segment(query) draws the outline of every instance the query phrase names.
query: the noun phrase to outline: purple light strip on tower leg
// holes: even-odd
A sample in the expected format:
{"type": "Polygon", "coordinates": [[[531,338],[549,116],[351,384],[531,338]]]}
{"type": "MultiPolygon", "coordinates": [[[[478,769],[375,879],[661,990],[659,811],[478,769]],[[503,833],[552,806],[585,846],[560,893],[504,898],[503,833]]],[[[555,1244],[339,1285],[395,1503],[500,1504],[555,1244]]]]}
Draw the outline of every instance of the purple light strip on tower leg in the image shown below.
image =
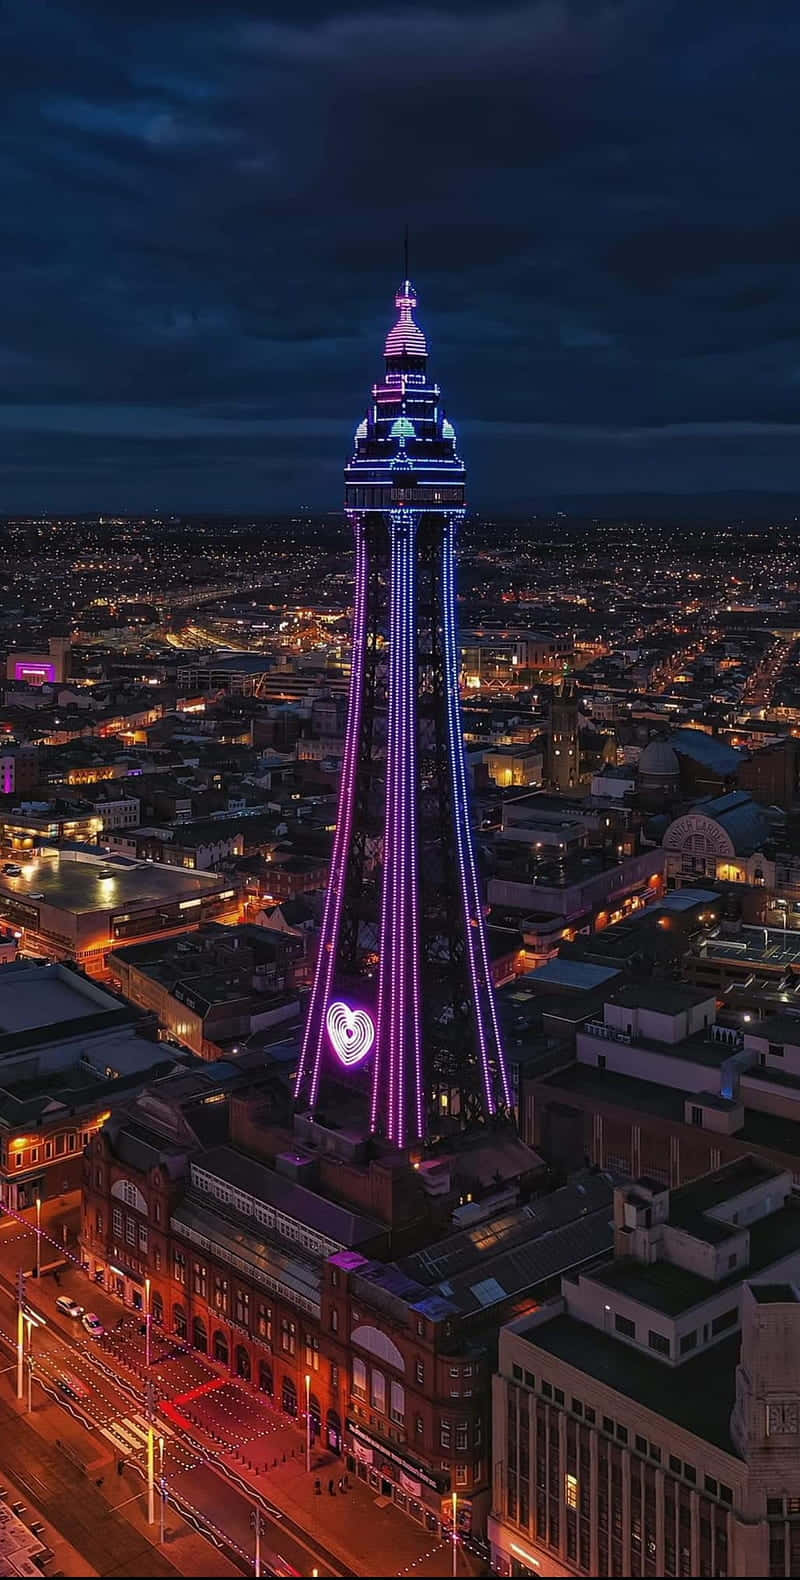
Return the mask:
{"type": "Polygon", "coordinates": [[[313,1068],[308,1103],[313,1109],[317,1097],[325,1021],[325,1012],[334,968],[343,897],[343,881],[351,831],[363,694],[368,552],[361,521],[359,517],[356,521],[356,565],[348,713],[336,829],[314,981],[295,1086],[295,1097],[299,1099],[307,1072],[311,1045],[315,1043],[313,1068]]]}
{"type": "Polygon", "coordinates": [[[465,921],[467,951],[473,988],[487,1112],[493,1113],[498,1105],[495,1083],[499,1077],[503,1102],[510,1107],[511,1095],[496,1012],[469,818],[469,803],[461,728],[454,572],[454,520],[449,518],[445,531],[443,545],[443,592],[447,704],[450,757],[454,802],[454,814],[465,921]],[[493,1057],[489,1054],[482,999],[486,1000],[490,1016],[493,1057]]]}
{"type": "Polygon", "coordinates": [[[380,1053],[373,1072],[372,1129],[377,1128],[379,1114],[388,1097],[385,1125],[387,1136],[398,1146],[406,1146],[410,1132],[416,1140],[424,1129],[419,966],[418,882],[416,816],[416,712],[415,535],[413,514],[397,511],[391,515],[391,577],[389,633],[389,689],[387,713],[387,762],[378,1016],[380,1053]],[[413,1092],[413,1120],[407,1110],[413,1092]]]}

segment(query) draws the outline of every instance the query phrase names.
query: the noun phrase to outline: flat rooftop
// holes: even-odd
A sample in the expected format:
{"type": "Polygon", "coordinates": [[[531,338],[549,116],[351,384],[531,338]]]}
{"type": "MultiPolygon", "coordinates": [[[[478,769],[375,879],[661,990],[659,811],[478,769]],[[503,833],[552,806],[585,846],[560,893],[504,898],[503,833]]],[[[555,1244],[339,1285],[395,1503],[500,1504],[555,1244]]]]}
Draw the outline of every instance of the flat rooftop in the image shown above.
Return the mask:
{"type": "Polygon", "coordinates": [[[26,960],[18,960],[0,971],[0,1038],[47,1028],[69,1029],[69,1023],[93,1016],[98,1018],[98,1025],[102,1026],[105,1014],[125,1008],[119,998],[71,970],[59,965],[39,965],[26,960]]]}
{"type": "Polygon", "coordinates": [[[646,1408],[739,1459],[730,1435],[730,1418],[735,1396],[735,1373],[740,1341],[738,1333],[714,1345],[711,1349],[677,1367],[669,1367],[632,1347],[564,1313],[531,1329],[524,1335],[537,1348],[606,1386],[632,1402],[634,1409],[646,1408]]]}
{"type": "Polygon", "coordinates": [[[692,987],[678,982],[648,982],[630,984],[613,992],[607,1002],[622,1007],[642,1009],[656,1013],[674,1015],[713,999],[715,995],[712,989],[692,987]]]}
{"type": "Polygon", "coordinates": [[[217,874],[199,873],[151,862],[133,863],[110,858],[102,863],[91,860],[65,859],[55,852],[48,856],[26,860],[20,877],[0,876],[0,900],[11,897],[34,904],[38,903],[75,914],[85,914],[122,910],[129,906],[141,906],[151,903],[173,903],[182,899],[203,898],[230,884],[229,880],[217,874]],[[37,902],[32,899],[33,894],[44,894],[44,900],[37,902]],[[105,872],[112,873],[110,877],[100,876],[105,872]]]}

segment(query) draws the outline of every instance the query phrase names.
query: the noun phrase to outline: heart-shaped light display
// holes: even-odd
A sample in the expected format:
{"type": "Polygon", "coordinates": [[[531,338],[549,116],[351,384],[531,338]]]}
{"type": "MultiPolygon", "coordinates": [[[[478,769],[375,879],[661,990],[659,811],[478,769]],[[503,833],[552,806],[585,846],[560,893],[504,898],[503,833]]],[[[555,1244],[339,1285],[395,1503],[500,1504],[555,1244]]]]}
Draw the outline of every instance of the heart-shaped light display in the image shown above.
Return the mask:
{"type": "Polygon", "coordinates": [[[354,1065],[366,1057],[373,1045],[375,1034],[374,1022],[364,1009],[355,1009],[342,1000],[330,1003],[326,1018],[327,1031],[336,1054],[341,1063],[346,1066],[354,1065]]]}

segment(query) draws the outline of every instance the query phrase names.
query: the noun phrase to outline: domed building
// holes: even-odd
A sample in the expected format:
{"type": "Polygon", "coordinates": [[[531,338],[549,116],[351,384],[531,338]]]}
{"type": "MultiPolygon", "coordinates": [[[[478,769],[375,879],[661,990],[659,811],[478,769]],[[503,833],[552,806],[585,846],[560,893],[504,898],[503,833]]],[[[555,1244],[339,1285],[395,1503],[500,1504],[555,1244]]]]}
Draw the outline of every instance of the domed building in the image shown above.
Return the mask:
{"type": "Polygon", "coordinates": [[[640,792],[646,796],[667,796],[677,793],[679,787],[680,767],[677,755],[665,738],[657,738],[650,741],[641,753],[638,764],[638,783],[640,792]]]}
{"type": "Polygon", "coordinates": [[[663,836],[667,876],[676,879],[703,876],[726,882],[740,882],[758,887],[774,883],[774,862],[763,852],[771,837],[770,823],[764,809],[745,791],[735,791],[724,796],[704,798],[670,823],[663,836]]]}

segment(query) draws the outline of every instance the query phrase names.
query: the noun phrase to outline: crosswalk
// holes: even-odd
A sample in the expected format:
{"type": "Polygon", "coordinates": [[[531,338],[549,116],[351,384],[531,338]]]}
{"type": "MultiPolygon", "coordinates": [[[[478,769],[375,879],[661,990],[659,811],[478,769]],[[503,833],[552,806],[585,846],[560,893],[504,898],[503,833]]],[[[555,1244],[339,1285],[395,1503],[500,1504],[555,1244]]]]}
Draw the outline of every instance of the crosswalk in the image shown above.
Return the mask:
{"type": "MultiPolygon", "coordinates": [[[[146,1419],[143,1415],[136,1413],[110,1421],[100,1428],[100,1432],[114,1447],[117,1452],[127,1456],[146,1453],[149,1427],[146,1419]]],[[[155,1437],[173,1438],[175,1434],[172,1429],[160,1419],[152,1424],[155,1437]]]]}

